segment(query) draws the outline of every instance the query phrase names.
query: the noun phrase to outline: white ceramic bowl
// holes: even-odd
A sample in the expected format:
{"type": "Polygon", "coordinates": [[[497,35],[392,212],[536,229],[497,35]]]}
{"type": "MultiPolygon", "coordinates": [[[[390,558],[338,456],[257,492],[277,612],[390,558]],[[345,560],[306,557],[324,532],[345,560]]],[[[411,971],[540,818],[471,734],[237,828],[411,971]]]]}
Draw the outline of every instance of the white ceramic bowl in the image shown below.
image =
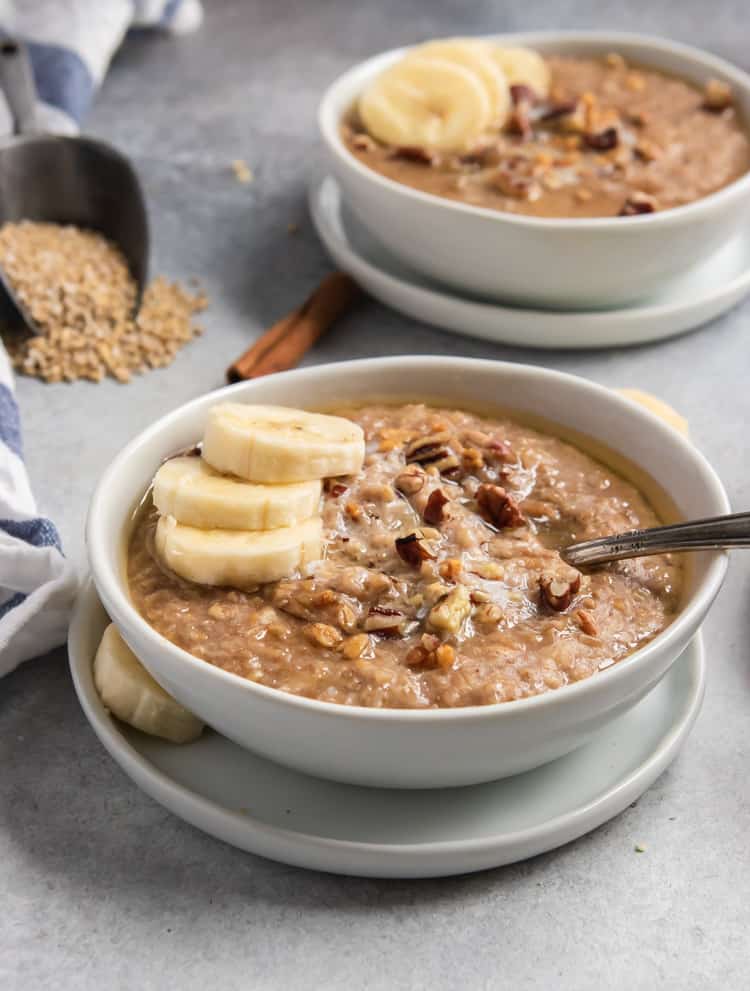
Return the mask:
{"type": "MultiPolygon", "coordinates": [[[[540,219],[480,208],[419,191],[384,177],[360,163],[346,148],[339,134],[339,124],[367,83],[403,54],[404,48],[375,56],[345,72],[327,90],[320,103],[318,119],[328,165],[342,187],[345,201],[372,235],[407,265],[460,291],[525,305],[561,308],[593,308],[620,305],[648,297],[675,276],[706,259],[743,227],[750,213],[750,173],[721,190],[689,205],[654,214],[631,217],[580,219],[540,219]]],[[[702,84],[712,77],[727,81],[733,89],[737,106],[744,120],[750,124],[750,76],[725,61],[700,50],[663,39],[625,33],[545,32],[494,36],[495,40],[511,45],[525,45],[549,54],[600,55],[616,50],[630,60],[702,84]]]]}
{"type": "Polygon", "coordinates": [[[220,400],[277,403],[313,408],[369,399],[413,400],[425,397],[451,405],[497,405],[533,413],[594,438],[631,459],[672,495],[684,517],[702,517],[730,510],[722,485],[702,455],[682,436],[636,404],[586,380],[532,366],[445,357],[397,357],[318,366],[243,383],[196,399],[155,423],[129,444],[109,466],[93,495],[87,525],[87,542],[92,575],[104,606],[137,656],[168,691],[220,732],[245,747],[310,774],[358,784],[411,788],[470,784],[514,774],[551,760],[581,745],[600,727],[631,707],[661,679],[699,627],[722,582],[726,566],[724,554],[696,554],[683,608],[672,624],[651,642],[612,668],[583,681],[537,697],[496,705],[427,711],[349,707],[302,698],[250,682],[193,657],[155,632],[132,606],[123,574],[123,548],[133,513],[162,458],[195,442],[201,435],[208,409],[220,400]]]}

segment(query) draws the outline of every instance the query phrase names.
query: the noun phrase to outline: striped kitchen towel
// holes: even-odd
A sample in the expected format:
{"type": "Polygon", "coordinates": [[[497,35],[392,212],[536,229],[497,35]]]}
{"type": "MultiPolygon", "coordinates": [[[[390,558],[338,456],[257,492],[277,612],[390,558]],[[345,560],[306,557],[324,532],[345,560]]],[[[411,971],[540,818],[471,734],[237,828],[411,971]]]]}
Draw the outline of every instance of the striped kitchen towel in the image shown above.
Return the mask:
{"type": "MultiPolygon", "coordinates": [[[[196,29],[202,21],[203,9],[200,0],[0,0],[0,34],[25,42],[29,50],[38,96],[36,125],[39,130],[57,133],[76,133],[113,56],[129,29],[135,27],[159,27],[179,34],[196,29]]],[[[0,99],[2,106],[0,133],[8,133],[13,129],[4,99],[0,99]]]]}
{"type": "Polygon", "coordinates": [[[7,674],[25,660],[43,653],[65,641],[70,609],[76,588],[76,576],[72,567],[62,554],[59,536],[53,524],[47,519],[38,515],[22,456],[19,416],[13,389],[13,378],[6,351],[0,345],[0,676],[7,674]]]}

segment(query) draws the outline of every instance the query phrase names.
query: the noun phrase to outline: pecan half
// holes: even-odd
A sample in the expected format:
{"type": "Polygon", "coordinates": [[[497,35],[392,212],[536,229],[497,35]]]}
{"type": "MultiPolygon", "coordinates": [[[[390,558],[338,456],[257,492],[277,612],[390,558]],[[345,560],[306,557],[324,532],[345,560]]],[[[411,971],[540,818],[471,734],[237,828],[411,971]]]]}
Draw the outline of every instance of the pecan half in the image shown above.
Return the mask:
{"type": "Polygon", "coordinates": [[[520,527],[524,522],[523,514],[515,501],[502,486],[490,484],[482,484],[477,491],[476,497],[480,515],[488,522],[499,529],[520,527]]]}
{"type": "Polygon", "coordinates": [[[413,162],[426,165],[432,165],[435,161],[435,155],[423,147],[417,146],[403,146],[395,149],[390,156],[391,158],[413,162]]]}
{"type": "Polygon", "coordinates": [[[445,506],[450,502],[441,489],[437,488],[430,493],[422,515],[426,523],[433,525],[438,525],[446,519],[445,506]]]}
{"type": "Polygon", "coordinates": [[[578,573],[573,579],[567,580],[551,576],[541,576],[539,581],[542,597],[549,608],[557,612],[565,611],[570,605],[580,588],[581,577],[578,573]]]}
{"type": "Polygon", "coordinates": [[[365,631],[382,636],[400,636],[403,632],[403,628],[406,618],[403,612],[389,607],[372,606],[363,624],[365,631]]]}
{"type": "Polygon", "coordinates": [[[605,151],[613,149],[618,145],[619,139],[618,131],[616,127],[610,126],[599,132],[593,133],[588,133],[584,135],[584,142],[591,149],[599,151],[605,151]]]}
{"type": "Polygon", "coordinates": [[[400,558],[406,563],[413,567],[419,567],[423,561],[436,558],[436,554],[432,544],[418,532],[414,532],[404,537],[396,538],[395,543],[396,550],[400,558]]]}
{"type": "Polygon", "coordinates": [[[404,453],[407,463],[430,464],[437,462],[449,455],[450,451],[447,445],[450,438],[448,431],[443,431],[426,436],[415,438],[406,445],[404,453]]]}
{"type": "Polygon", "coordinates": [[[710,112],[719,113],[732,105],[733,101],[733,95],[731,87],[725,82],[712,78],[706,84],[704,91],[704,97],[702,108],[710,112]]]}
{"type": "Polygon", "coordinates": [[[655,212],[656,208],[656,204],[654,198],[644,193],[634,192],[625,202],[618,216],[633,216],[655,212]]]}

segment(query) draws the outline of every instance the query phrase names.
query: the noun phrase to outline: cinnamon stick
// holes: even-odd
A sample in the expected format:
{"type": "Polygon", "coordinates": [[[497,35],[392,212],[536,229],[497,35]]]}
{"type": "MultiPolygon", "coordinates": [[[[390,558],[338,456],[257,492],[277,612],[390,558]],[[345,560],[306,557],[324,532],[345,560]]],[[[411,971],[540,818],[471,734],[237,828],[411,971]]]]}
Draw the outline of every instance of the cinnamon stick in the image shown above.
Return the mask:
{"type": "Polygon", "coordinates": [[[237,382],[289,369],[297,365],[302,358],[318,339],[353,302],[360,293],[359,287],[350,277],[340,271],[327,276],[311,296],[296,310],[279,321],[268,330],[242,355],[227,370],[226,375],[228,382],[237,382]]]}

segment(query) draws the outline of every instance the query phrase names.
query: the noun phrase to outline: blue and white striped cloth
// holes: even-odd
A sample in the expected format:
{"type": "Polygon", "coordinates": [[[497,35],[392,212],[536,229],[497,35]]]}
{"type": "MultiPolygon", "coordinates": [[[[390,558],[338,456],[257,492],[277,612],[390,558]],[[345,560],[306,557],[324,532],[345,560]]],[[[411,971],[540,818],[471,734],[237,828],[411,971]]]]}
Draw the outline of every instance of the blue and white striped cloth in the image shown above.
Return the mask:
{"type": "MultiPolygon", "coordinates": [[[[39,130],[57,133],[76,133],[114,54],[130,28],[155,27],[178,33],[194,30],[202,23],[203,9],[200,0],[0,0],[0,33],[26,43],[29,50],[38,96],[36,123],[39,130]]],[[[10,118],[3,98],[0,133],[11,131],[10,118]]]]}
{"type": "MultiPolygon", "coordinates": [[[[28,43],[38,96],[37,127],[55,133],[76,133],[112,58],[130,27],[159,26],[177,32],[192,30],[202,22],[201,0],[0,0],[0,34],[28,43]]],[[[0,678],[25,660],[41,654],[64,641],[76,584],[75,572],[62,553],[59,535],[51,521],[38,515],[22,456],[19,414],[13,388],[13,378],[7,354],[0,343],[0,678]]],[[[11,117],[0,93],[0,135],[11,130],[11,117]]]]}
{"type": "Polygon", "coordinates": [[[76,584],[75,572],[63,555],[57,530],[49,520],[38,515],[22,456],[19,414],[14,394],[11,368],[5,351],[0,346],[0,676],[6,675],[26,659],[43,653],[64,641],[76,584]]]}

